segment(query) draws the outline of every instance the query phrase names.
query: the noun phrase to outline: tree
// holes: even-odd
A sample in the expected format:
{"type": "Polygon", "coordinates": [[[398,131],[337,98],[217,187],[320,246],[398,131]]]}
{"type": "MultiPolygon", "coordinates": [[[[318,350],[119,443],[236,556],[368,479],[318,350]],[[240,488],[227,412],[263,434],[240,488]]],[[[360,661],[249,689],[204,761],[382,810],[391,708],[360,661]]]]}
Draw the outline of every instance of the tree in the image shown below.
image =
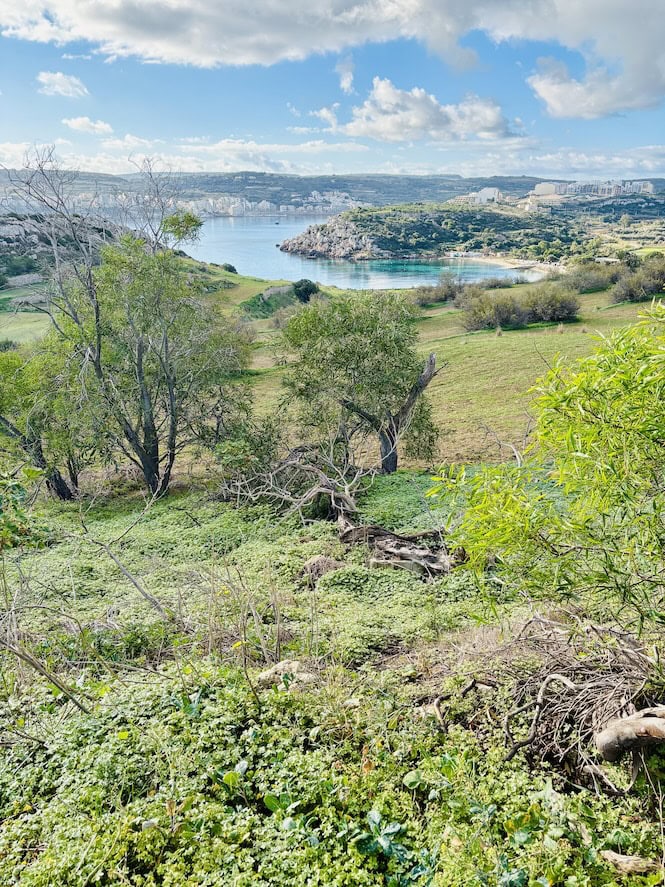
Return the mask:
{"type": "Polygon", "coordinates": [[[283,335],[284,345],[295,359],[286,373],[285,387],[302,405],[305,422],[316,430],[338,428],[338,439],[347,445],[353,438],[375,435],[380,445],[381,469],[384,473],[395,472],[398,464],[398,443],[405,437],[410,452],[425,457],[431,456],[435,444],[436,432],[429,405],[423,394],[436,373],[436,358],[432,353],[424,363],[415,350],[417,333],[414,323],[415,309],[404,297],[397,294],[374,295],[368,294],[308,305],[288,322],[283,335]]]}
{"type": "Polygon", "coordinates": [[[80,367],[87,396],[112,442],[140,469],[150,493],[159,497],[168,491],[177,454],[188,444],[206,437],[218,438],[231,421],[231,414],[243,406],[234,384],[247,362],[247,346],[240,334],[202,301],[196,282],[189,279],[180,259],[171,251],[149,252],[144,241],[127,235],[117,247],[103,247],[101,265],[93,274],[94,300],[89,290],[76,285],[68,292],[60,329],[80,367]]]}
{"type": "Polygon", "coordinates": [[[577,599],[585,591],[598,597],[604,607],[631,609],[640,621],[665,619],[665,584],[663,580],[663,551],[665,547],[665,427],[663,354],[665,350],[665,306],[657,304],[636,325],[601,341],[595,353],[570,367],[556,366],[538,386],[536,441],[525,464],[485,469],[471,477],[440,478],[438,490],[448,485],[461,490],[465,510],[454,540],[464,546],[481,574],[488,563],[497,560],[503,565],[502,579],[546,597],[562,595],[577,599]]]}
{"type": "Polygon", "coordinates": [[[311,296],[319,292],[319,288],[317,284],[308,279],[302,279],[293,283],[294,294],[299,301],[305,304],[310,301],[311,296]]]}
{"type": "Polygon", "coordinates": [[[96,424],[106,439],[140,469],[150,493],[159,497],[168,491],[177,454],[192,440],[219,439],[232,422],[234,412],[244,407],[247,399],[238,397],[234,383],[247,363],[247,345],[240,333],[203,302],[200,287],[172,247],[197,235],[201,222],[190,213],[174,210],[168,177],[157,175],[150,164],[143,168],[143,191],[123,208],[123,217],[131,223],[132,235],[109,230],[108,223],[82,212],[75,200],[73,175],[61,171],[50,153],[37,158],[16,184],[27,204],[41,209],[54,257],[54,276],[46,308],[62,346],[80,378],[80,394],[94,414],[96,424]]]}
{"type": "MultiPolygon", "coordinates": [[[[60,499],[67,500],[74,498],[76,490],[73,484],[68,483],[60,467],[62,453],[55,448],[54,453],[46,442],[47,429],[51,428],[64,441],[66,424],[55,420],[58,410],[62,419],[65,415],[74,416],[78,415],[72,404],[65,406],[66,388],[59,384],[56,364],[27,350],[14,349],[0,352],[0,436],[31,465],[44,473],[49,490],[60,499]]],[[[71,443],[68,451],[74,451],[71,443]]]]}

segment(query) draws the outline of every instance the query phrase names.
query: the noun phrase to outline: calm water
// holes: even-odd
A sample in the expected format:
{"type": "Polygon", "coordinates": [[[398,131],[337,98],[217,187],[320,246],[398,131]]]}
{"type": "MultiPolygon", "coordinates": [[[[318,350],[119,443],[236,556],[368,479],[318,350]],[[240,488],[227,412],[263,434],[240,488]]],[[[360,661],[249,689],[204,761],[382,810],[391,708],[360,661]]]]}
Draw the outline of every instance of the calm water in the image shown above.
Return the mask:
{"type": "MultiPolygon", "coordinates": [[[[233,264],[239,273],[266,279],[283,279],[293,281],[304,278],[341,288],[362,289],[405,288],[426,284],[436,284],[443,274],[470,282],[498,276],[515,277],[518,272],[493,264],[466,259],[452,259],[435,262],[379,260],[356,262],[341,260],[308,259],[281,252],[275,244],[302,232],[310,225],[325,222],[329,217],[312,216],[286,217],[218,217],[206,220],[198,243],[187,248],[189,254],[202,261],[233,264]]],[[[542,275],[528,271],[519,274],[530,279],[537,279],[542,275]]]]}

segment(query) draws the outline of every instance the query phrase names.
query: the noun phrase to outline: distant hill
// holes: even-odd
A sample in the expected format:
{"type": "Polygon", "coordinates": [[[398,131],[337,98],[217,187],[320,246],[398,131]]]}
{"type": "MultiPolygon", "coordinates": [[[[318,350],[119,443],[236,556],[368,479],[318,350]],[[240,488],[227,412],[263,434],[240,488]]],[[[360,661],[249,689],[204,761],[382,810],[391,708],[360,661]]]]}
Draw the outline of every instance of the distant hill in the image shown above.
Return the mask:
{"type": "MultiPolygon", "coordinates": [[[[456,196],[487,187],[496,187],[506,194],[517,197],[525,195],[544,179],[524,176],[465,178],[455,175],[417,176],[395,175],[338,175],[304,176],[254,172],[232,173],[181,173],[173,177],[173,185],[180,200],[193,204],[192,208],[205,213],[211,201],[222,201],[217,211],[238,215],[260,212],[337,212],[356,205],[381,206],[418,202],[441,202],[456,196]]],[[[119,176],[85,173],[79,173],[72,187],[74,194],[87,197],[98,193],[101,206],[112,207],[116,195],[130,193],[140,189],[140,173],[119,176]]],[[[12,177],[17,175],[16,171],[0,170],[0,197],[10,198],[12,177]]]]}

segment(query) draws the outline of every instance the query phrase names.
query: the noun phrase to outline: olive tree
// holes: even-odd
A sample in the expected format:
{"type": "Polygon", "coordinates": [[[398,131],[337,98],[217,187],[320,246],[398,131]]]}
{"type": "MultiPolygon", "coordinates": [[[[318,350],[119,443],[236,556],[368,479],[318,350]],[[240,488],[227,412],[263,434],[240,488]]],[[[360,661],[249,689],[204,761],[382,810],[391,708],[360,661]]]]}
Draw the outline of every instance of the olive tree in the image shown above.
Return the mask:
{"type": "Polygon", "coordinates": [[[416,349],[415,308],[399,294],[359,295],[309,304],[290,319],[283,333],[283,342],[292,359],[285,377],[286,390],[299,402],[304,420],[319,432],[322,427],[336,429],[340,441],[347,442],[353,438],[373,436],[379,444],[382,472],[392,474],[398,467],[398,445],[403,438],[412,454],[430,458],[436,439],[436,431],[424,392],[436,374],[436,359],[433,353],[424,361],[416,349]]]}

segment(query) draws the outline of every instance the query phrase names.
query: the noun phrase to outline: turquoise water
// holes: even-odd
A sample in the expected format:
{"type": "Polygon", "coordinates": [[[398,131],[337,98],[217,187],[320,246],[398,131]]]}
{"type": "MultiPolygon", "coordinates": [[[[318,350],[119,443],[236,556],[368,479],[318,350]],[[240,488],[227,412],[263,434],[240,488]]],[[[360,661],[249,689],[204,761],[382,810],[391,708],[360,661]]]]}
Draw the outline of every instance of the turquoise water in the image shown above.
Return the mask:
{"type": "Polygon", "coordinates": [[[489,262],[479,262],[472,259],[454,259],[432,262],[413,260],[376,260],[357,262],[338,260],[309,259],[281,252],[277,247],[280,242],[304,231],[309,225],[325,222],[330,217],[310,216],[286,217],[247,216],[243,217],[217,217],[206,220],[198,243],[187,248],[187,252],[198,260],[219,263],[232,263],[239,273],[271,280],[282,279],[293,281],[304,278],[346,289],[406,288],[437,283],[442,275],[458,278],[466,282],[480,281],[489,277],[515,277],[517,273],[529,279],[537,279],[541,276],[537,271],[517,272],[489,262]]]}

